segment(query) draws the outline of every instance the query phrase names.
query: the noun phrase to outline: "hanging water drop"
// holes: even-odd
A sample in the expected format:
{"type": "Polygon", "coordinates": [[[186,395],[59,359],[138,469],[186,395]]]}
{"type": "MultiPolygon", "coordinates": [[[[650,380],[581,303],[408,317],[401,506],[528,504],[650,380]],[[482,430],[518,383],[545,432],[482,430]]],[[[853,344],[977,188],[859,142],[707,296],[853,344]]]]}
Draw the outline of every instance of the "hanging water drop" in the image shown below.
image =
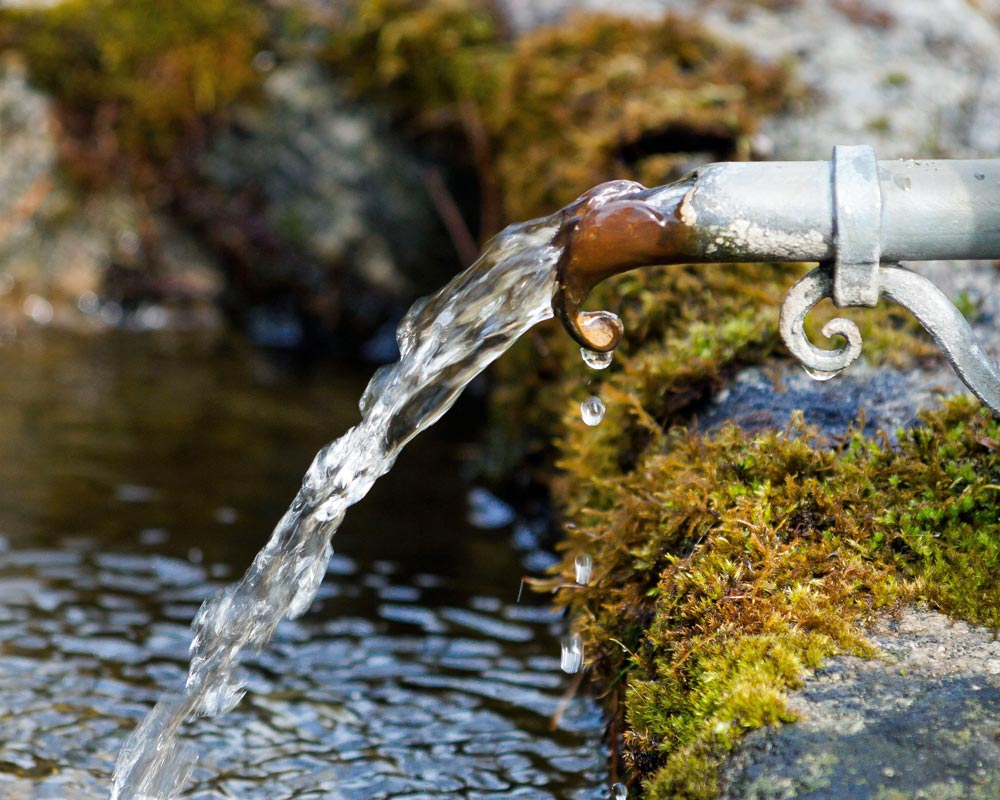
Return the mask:
{"type": "Polygon", "coordinates": [[[593,369],[602,370],[610,366],[613,360],[614,355],[614,351],[602,352],[594,351],[581,346],[580,350],[582,358],[585,364],[593,369]]]}
{"type": "Polygon", "coordinates": [[[592,559],[590,555],[585,553],[577,555],[575,562],[575,575],[576,583],[580,585],[587,585],[591,579],[592,573],[592,559]]]}
{"type": "Polygon", "coordinates": [[[562,670],[569,674],[573,674],[577,673],[581,670],[583,663],[583,649],[582,640],[579,634],[575,633],[563,640],[561,647],[561,658],[560,665],[562,670]]]}
{"type": "Polygon", "coordinates": [[[825,382],[834,378],[844,370],[827,371],[819,370],[803,365],[803,369],[810,378],[819,382],[825,382]]]}
{"type": "Polygon", "coordinates": [[[604,418],[606,409],[604,403],[599,397],[592,395],[582,402],[580,407],[582,418],[584,423],[591,427],[599,425],[604,418]]]}
{"type": "Polygon", "coordinates": [[[628,793],[626,785],[616,781],[611,787],[611,795],[610,793],[611,800],[627,800],[628,793]]]}

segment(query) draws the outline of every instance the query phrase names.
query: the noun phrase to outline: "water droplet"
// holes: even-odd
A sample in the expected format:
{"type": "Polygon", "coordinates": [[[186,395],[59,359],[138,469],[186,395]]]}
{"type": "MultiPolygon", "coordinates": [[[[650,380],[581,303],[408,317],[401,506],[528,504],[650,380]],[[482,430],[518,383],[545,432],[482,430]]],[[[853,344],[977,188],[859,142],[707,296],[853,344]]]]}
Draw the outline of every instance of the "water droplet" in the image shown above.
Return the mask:
{"type": "Polygon", "coordinates": [[[626,785],[616,781],[611,787],[611,800],[627,800],[628,793],[626,785]]]}
{"type": "Polygon", "coordinates": [[[596,396],[591,396],[581,403],[581,413],[584,423],[592,427],[600,424],[604,417],[606,409],[602,400],[596,396]]]}
{"type": "Polygon", "coordinates": [[[825,382],[834,378],[842,372],[842,370],[830,371],[824,371],[811,368],[807,366],[803,365],[803,369],[810,378],[819,382],[825,382]]]}
{"type": "Polygon", "coordinates": [[[563,640],[561,647],[561,656],[560,665],[562,670],[569,674],[573,674],[577,673],[581,670],[583,663],[583,649],[582,640],[579,634],[575,633],[563,640]]]}
{"type": "Polygon", "coordinates": [[[580,350],[582,358],[585,364],[593,369],[602,370],[610,366],[614,357],[614,351],[602,352],[594,351],[581,346],[580,350]]]}
{"type": "Polygon", "coordinates": [[[592,560],[590,554],[578,554],[575,560],[575,572],[576,582],[581,585],[587,585],[591,579],[592,573],[592,560]]]}

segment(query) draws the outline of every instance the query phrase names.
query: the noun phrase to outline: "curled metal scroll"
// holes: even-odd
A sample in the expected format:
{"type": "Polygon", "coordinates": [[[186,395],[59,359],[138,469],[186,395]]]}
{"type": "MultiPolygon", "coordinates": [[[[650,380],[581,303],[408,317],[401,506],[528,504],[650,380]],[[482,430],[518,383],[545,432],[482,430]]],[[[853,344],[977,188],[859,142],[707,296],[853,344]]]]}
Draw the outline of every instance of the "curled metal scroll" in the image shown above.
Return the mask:
{"type": "Polygon", "coordinates": [[[853,321],[842,318],[835,318],[826,323],[820,333],[828,338],[838,335],[846,338],[846,344],[834,350],[819,348],[810,341],[804,329],[805,320],[811,310],[823,300],[832,297],[834,282],[829,267],[823,265],[813,270],[796,283],[788,292],[780,312],[779,325],[780,335],[789,349],[813,378],[827,380],[837,375],[849,366],[860,356],[862,349],[862,339],[859,329],[853,321]]]}
{"type": "MultiPolygon", "coordinates": [[[[909,310],[931,336],[967,387],[996,414],[1000,416],[1000,372],[990,356],[977,341],[967,320],[943,292],[924,276],[894,264],[882,264],[879,269],[879,286],[884,296],[909,310]]],[[[861,336],[856,325],[847,319],[833,319],[821,329],[824,336],[841,335],[847,339],[847,344],[836,350],[825,350],[815,346],[804,333],[804,321],[810,310],[824,299],[832,296],[833,280],[828,267],[822,266],[809,273],[791,288],[782,307],[779,326],[782,337],[790,351],[815,378],[826,379],[832,377],[855,361],[861,351],[861,336]]]]}

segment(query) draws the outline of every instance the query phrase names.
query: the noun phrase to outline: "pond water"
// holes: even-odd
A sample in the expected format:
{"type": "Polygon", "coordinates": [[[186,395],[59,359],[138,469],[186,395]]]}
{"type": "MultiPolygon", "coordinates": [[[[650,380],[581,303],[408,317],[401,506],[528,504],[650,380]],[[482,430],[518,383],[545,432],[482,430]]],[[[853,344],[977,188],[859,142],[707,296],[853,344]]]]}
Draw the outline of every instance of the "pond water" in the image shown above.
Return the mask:
{"type": "MultiPolygon", "coordinates": [[[[185,679],[191,620],[203,600],[241,574],[286,508],[317,448],[357,421],[357,400],[368,375],[316,368],[306,372],[282,369],[231,339],[177,333],[121,332],[84,337],[37,331],[0,345],[0,798],[58,800],[105,798],[119,746],[164,691],[176,691],[185,679]]],[[[348,518],[334,540],[336,554],[309,614],[283,625],[263,653],[246,658],[249,694],[231,714],[187,726],[200,759],[184,797],[208,798],[594,798],[607,796],[600,714],[580,697],[560,708],[571,679],[559,671],[560,622],[537,595],[518,592],[526,566],[510,545],[510,529],[482,530],[469,525],[461,473],[463,445],[447,428],[423,434],[348,518]]]]}

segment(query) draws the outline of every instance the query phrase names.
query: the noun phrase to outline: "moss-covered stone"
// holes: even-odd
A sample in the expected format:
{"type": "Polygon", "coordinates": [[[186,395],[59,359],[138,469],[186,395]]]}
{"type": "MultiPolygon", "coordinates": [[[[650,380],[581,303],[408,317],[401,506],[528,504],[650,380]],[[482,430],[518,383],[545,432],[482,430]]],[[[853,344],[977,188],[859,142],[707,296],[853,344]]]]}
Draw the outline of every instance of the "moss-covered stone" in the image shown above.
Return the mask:
{"type": "Polygon", "coordinates": [[[174,155],[182,143],[192,144],[234,101],[255,92],[260,79],[252,65],[265,24],[257,7],[237,0],[179,0],[166,9],[154,0],[70,0],[47,9],[0,10],[0,40],[4,47],[21,53],[27,61],[33,81],[56,98],[64,135],[63,161],[76,177],[101,185],[120,178],[123,169],[132,177],[141,177],[148,163],[160,163],[174,155]]]}
{"type": "MultiPolygon", "coordinates": [[[[567,560],[555,584],[571,582],[575,554],[587,551],[599,566],[592,586],[559,590],[587,643],[588,665],[612,716],[612,732],[624,732],[625,758],[648,797],[713,798],[717,764],[745,730],[790,719],[783,694],[825,657],[841,650],[867,654],[862,628],[875,611],[917,596],[977,619],[988,605],[961,602],[970,585],[988,575],[989,550],[968,551],[969,529],[957,525],[944,541],[920,535],[912,524],[899,529],[890,513],[880,514],[879,486],[893,478],[894,508],[915,518],[936,507],[916,492],[920,463],[946,464],[926,451],[942,432],[987,424],[966,406],[930,421],[934,436],[907,438],[902,455],[860,435],[832,450],[804,426],[751,438],[732,428],[711,439],[671,427],[695,413],[740,365],[763,362],[778,345],[776,313],[781,297],[804,269],[786,265],[667,267],[625,275],[600,287],[590,303],[619,312],[628,332],[611,371],[597,375],[582,365],[575,345],[555,325],[535,331],[503,359],[495,406],[493,465],[501,470],[531,459],[550,464],[550,436],[558,435],[561,471],[551,485],[567,519],[567,560]],[[595,381],[609,408],[603,425],[589,429],[579,422],[578,403],[595,381]],[[972,558],[963,573],[953,564],[972,558]]],[[[740,157],[755,117],[787,102],[790,84],[779,69],[742,92],[733,90],[754,67],[699,32],[675,19],[642,24],[610,18],[579,18],[510,43],[478,6],[458,1],[434,4],[373,0],[356,4],[357,25],[334,38],[330,60],[344,69],[362,64],[355,78],[357,90],[382,92],[414,131],[460,133],[478,173],[484,199],[483,230],[494,230],[501,220],[548,212],[594,182],[622,177],[663,183],[687,160],[740,157]]],[[[869,359],[903,366],[935,352],[908,316],[890,307],[850,314],[861,326],[869,359]]],[[[935,477],[933,492],[948,496],[954,474],[935,477]]],[[[811,321],[813,333],[835,312],[821,309],[811,321]]],[[[984,519],[993,512],[988,490],[979,489],[984,519]]],[[[972,442],[973,460],[990,455],[972,442]]]]}
{"type": "Polygon", "coordinates": [[[863,630],[875,611],[919,598],[953,615],[1000,630],[1000,510],[996,486],[1000,468],[1000,424],[973,403],[960,398],[923,417],[923,425],[902,433],[895,449],[883,438],[851,434],[841,443],[822,442],[817,432],[796,421],[788,429],[749,436],[731,426],[710,437],[675,428],[665,432],[646,410],[636,391],[619,391],[608,398],[614,408],[609,431],[624,420],[647,431],[647,444],[634,455],[629,469],[621,469],[622,438],[572,425],[564,443],[563,467],[574,477],[562,486],[561,501],[568,510],[567,555],[558,583],[571,583],[574,556],[586,552],[594,560],[594,580],[587,586],[558,589],[557,600],[570,608],[583,639],[593,680],[624,726],[624,756],[645,798],[714,798],[718,764],[746,730],[789,720],[784,694],[824,658],[836,652],[868,653],[863,630]]]}
{"type": "Polygon", "coordinates": [[[381,93],[414,128],[425,132],[459,131],[478,175],[483,203],[482,236],[492,235],[504,223],[548,213],[572,200],[582,189],[611,178],[628,178],[659,185],[699,161],[746,157],[756,118],[786,106],[795,91],[784,66],[755,63],[741,48],[721,42],[696,24],[671,16],[650,22],[609,15],[579,15],[510,40],[485,5],[474,0],[358,0],[332,37],[327,59],[364,94],[381,93]]]}

